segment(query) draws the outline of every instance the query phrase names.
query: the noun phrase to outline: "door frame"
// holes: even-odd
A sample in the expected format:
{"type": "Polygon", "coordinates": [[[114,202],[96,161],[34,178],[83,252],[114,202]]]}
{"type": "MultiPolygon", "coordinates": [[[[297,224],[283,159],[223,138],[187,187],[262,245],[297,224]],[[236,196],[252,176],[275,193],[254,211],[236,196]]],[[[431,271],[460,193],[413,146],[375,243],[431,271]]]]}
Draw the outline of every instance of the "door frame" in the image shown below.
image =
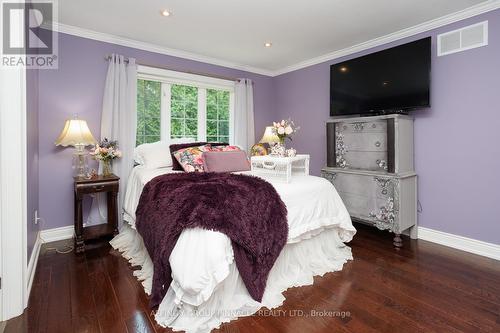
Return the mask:
{"type": "MultiPolygon", "coordinates": [[[[27,304],[27,171],[26,158],[27,154],[26,137],[26,70],[23,66],[12,68],[0,68],[0,275],[1,279],[0,300],[0,322],[22,314],[27,304]]],[[[19,33],[25,30],[20,26],[19,33]]]]}

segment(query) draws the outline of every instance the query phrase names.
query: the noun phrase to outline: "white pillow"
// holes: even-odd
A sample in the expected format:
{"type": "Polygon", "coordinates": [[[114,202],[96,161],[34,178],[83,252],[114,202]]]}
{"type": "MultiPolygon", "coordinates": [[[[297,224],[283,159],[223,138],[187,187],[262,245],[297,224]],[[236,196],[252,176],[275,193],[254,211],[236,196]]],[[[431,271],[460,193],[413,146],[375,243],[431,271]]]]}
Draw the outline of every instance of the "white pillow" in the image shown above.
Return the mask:
{"type": "Polygon", "coordinates": [[[138,164],[143,165],[149,169],[153,169],[172,166],[172,160],[169,147],[172,144],[184,143],[188,143],[195,142],[195,138],[178,138],[176,139],[172,139],[169,141],[160,141],[152,143],[148,143],[137,146],[134,150],[134,161],[138,164]]]}

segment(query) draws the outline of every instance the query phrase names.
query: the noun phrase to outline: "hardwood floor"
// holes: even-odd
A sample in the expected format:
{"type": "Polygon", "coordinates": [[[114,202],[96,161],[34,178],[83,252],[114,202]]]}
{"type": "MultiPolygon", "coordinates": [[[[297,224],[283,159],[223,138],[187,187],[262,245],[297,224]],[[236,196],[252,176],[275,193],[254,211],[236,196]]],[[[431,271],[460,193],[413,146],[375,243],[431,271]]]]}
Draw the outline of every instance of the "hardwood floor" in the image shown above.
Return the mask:
{"type": "MultiPolygon", "coordinates": [[[[289,289],[283,306],[273,312],[274,317],[265,312],[225,324],[216,332],[358,332],[500,332],[500,262],[427,242],[404,239],[404,248],[399,251],[392,249],[392,235],[357,224],[358,233],[350,245],[353,250],[354,260],[346,264],[341,272],[329,273],[322,277],[316,277],[314,285],[289,289]]],[[[42,249],[28,307],[24,314],[7,322],[5,332],[45,332],[50,333],[69,332],[172,332],[156,325],[148,307],[148,300],[141,287],[132,274],[132,267],[104,241],[90,245],[84,255],[58,254],[47,250],[47,245],[42,249]]],[[[52,247],[62,242],[47,244],[52,247]]]]}

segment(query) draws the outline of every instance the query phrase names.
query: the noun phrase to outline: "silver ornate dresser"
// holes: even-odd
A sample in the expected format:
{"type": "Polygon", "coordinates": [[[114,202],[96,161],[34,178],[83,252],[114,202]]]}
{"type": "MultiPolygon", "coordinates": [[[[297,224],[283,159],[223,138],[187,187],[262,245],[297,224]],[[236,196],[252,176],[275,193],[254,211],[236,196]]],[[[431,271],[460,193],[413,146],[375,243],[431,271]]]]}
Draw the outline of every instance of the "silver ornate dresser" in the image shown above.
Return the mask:
{"type": "Polygon", "coordinates": [[[411,238],[417,238],[417,177],[414,171],[413,154],[413,119],[407,115],[397,115],[348,118],[333,118],[327,121],[327,167],[322,169],[322,176],[333,183],[340,195],[353,219],[395,233],[394,244],[397,248],[402,247],[401,233],[408,231],[411,238]]]}

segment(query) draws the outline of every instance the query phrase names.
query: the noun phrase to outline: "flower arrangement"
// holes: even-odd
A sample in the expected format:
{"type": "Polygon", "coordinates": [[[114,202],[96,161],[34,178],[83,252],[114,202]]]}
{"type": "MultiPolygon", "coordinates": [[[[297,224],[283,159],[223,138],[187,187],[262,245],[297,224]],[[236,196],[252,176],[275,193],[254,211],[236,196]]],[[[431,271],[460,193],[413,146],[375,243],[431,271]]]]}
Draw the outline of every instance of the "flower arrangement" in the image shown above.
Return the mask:
{"type": "Polygon", "coordinates": [[[104,161],[108,161],[112,160],[116,158],[120,158],[122,155],[121,151],[117,149],[118,147],[118,141],[110,141],[106,138],[99,143],[95,145],[94,150],[90,152],[90,155],[97,160],[104,161]]]}
{"type": "Polygon", "coordinates": [[[121,151],[117,149],[118,147],[118,141],[110,141],[105,137],[100,143],[96,144],[94,148],[90,153],[93,158],[97,160],[102,161],[103,171],[103,176],[109,176],[112,174],[111,161],[122,156],[121,151]]]}
{"type": "Polygon", "coordinates": [[[289,120],[281,120],[281,122],[273,122],[273,134],[275,134],[279,139],[281,144],[284,144],[286,138],[288,138],[292,141],[291,136],[295,133],[301,128],[297,126],[296,127],[292,120],[288,119],[289,120]]]}

